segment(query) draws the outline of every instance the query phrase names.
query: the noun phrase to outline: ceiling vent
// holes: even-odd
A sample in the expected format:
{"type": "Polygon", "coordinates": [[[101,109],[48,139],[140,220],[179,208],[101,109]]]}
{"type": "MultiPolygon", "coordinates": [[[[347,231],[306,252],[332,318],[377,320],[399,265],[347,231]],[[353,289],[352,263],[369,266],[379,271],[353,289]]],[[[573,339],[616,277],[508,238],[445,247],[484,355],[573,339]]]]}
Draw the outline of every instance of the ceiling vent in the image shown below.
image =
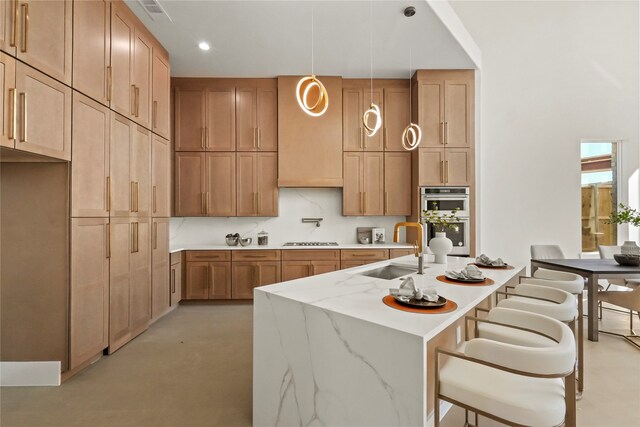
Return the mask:
{"type": "Polygon", "coordinates": [[[173,21],[171,19],[164,9],[157,0],[138,0],[138,2],[154,21],[160,21],[167,20],[171,22],[173,21]]]}

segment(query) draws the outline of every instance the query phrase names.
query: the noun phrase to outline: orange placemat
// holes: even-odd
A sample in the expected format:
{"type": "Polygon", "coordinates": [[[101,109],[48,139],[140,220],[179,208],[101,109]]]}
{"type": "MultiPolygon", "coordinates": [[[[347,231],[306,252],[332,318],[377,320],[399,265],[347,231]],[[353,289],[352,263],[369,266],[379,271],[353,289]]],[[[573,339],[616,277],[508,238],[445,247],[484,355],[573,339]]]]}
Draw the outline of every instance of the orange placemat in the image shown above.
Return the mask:
{"type": "Polygon", "coordinates": [[[440,275],[436,277],[438,281],[449,284],[465,286],[485,286],[492,285],[496,282],[489,278],[485,278],[484,282],[468,283],[455,281],[448,279],[447,279],[445,275],[440,275]]]}
{"type": "Polygon", "coordinates": [[[455,302],[451,300],[447,300],[446,304],[442,307],[429,309],[423,309],[406,306],[397,302],[392,295],[388,295],[383,298],[383,302],[388,306],[399,310],[413,313],[428,314],[441,314],[450,312],[456,310],[458,306],[455,302]]]}
{"type": "Polygon", "coordinates": [[[509,265],[505,266],[507,267],[501,266],[488,266],[480,265],[476,263],[472,263],[469,265],[474,265],[478,267],[479,268],[491,269],[502,270],[512,270],[516,267],[509,265]]]}

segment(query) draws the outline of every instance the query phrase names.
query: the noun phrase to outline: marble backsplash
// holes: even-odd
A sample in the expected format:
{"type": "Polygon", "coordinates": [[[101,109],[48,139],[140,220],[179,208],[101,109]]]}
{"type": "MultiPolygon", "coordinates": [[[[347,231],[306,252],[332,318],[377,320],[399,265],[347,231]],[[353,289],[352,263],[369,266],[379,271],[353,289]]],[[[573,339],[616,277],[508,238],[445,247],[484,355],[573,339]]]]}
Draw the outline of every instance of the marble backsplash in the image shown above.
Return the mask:
{"type": "MultiPolygon", "coordinates": [[[[404,216],[374,216],[348,217],[342,216],[342,188],[333,188],[302,189],[282,188],[279,194],[279,217],[182,217],[170,218],[170,247],[178,247],[192,245],[225,244],[225,234],[238,232],[244,237],[253,237],[253,244],[257,244],[257,233],[263,230],[269,233],[269,244],[279,245],[289,241],[334,241],[344,244],[357,243],[356,234],[356,227],[376,227],[385,228],[387,243],[392,241],[393,227],[397,222],[406,221],[404,216]],[[319,217],[324,218],[319,227],[312,223],[301,223],[303,217],[319,217]]],[[[404,241],[404,230],[400,238],[404,241]]]]}

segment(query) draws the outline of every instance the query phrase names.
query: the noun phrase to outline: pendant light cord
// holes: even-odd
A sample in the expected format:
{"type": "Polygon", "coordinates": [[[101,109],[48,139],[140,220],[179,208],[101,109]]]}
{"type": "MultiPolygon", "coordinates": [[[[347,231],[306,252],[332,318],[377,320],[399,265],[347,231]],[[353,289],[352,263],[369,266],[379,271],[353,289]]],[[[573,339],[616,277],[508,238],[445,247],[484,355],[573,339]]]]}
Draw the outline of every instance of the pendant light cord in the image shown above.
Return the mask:
{"type": "Polygon", "coordinates": [[[372,41],[373,35],[373,0],[371,0],[370,5],[370,97],[371,105],[373,105],[373,39],[372,41]]]}
{"type": "Polygon", "coordinates": [[[410,55],[409,80],[409,85],[410,105],[410,123],[414,122],[413,121],[412,114],[412,80],[411,82],[412,77],[411,73],[412,65],[412,50],[410,46],[410,55]]]}
{"type": "Polygon", "coordinates": [[[314,2],[312,2],[311,27],[311,67],[312,75],[316,75],[314,73],[314,2]]]}

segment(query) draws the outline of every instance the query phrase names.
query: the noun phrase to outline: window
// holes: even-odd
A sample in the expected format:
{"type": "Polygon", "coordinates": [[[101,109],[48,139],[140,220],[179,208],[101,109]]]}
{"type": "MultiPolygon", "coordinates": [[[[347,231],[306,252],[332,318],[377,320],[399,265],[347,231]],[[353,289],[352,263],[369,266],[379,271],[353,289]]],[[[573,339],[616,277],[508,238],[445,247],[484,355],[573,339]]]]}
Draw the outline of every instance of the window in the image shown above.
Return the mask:
{"type": "Polygon", "coordinates": [[[617,175],[618,155],[618,146],[616,142],[606,141],[590,141],[581,143],[581,194],[582,252],[593,252],[598,250],[598,245],[617,245],[617,229],[615,224],[608,224],[608,218],[617,207],[617,175]]]}

